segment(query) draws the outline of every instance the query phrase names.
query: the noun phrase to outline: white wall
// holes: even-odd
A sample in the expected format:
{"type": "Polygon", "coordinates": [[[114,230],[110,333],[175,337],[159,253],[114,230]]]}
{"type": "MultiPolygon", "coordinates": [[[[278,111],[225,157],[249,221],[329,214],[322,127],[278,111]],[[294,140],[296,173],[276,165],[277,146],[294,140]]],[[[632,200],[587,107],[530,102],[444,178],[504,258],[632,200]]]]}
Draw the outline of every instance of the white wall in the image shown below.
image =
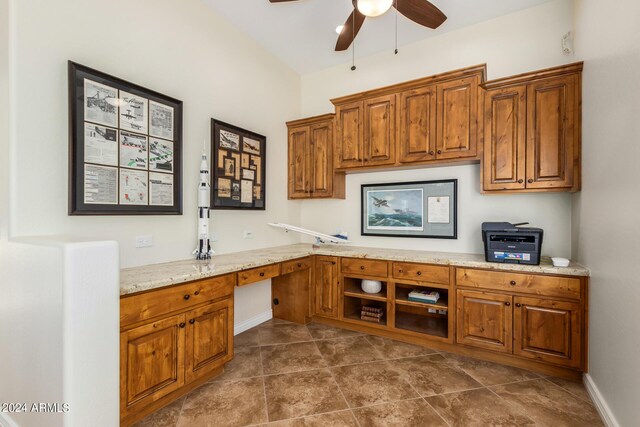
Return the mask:
{"type": "Polygon", "coordinates": [[[638,399],[640,395],[640,365],[638,361],[640,313],[640,268],[638,263],[640,251],[640,224],[637,213],[640,209],[639,181],[640,137],[640,85],[636,73],[640,66],[640,3],[633,0],[610,2],[575,0],[576,54],[585,59],[583,102],[583,166],[584,174],[583,191],[574,196],[574,250],[579,261],[591,268],[589,359],[590,376],[604,398],[618,424],[622,426],[637,425],[640,414],[638,399]]]}
{"type": "Polygon", "coordinates": [[[15,78],[11,85],[15,91],[16,139],[14,143],[16,154],[12,234],[17,235],[69,234],[97,239],[115,239],[120,243],[122,267],[188,258],[197,241],[197,191],[199,160],[204,140],[209,144],[209,124],[212,117],[267,135],[267,212],[216,211],[212,213],[212,232],[218,233],[220,241],[213,246],[220,253],[290,243],[290,237],[265,225],[268,221],[297,221],[299,206],[286,200],[286,121],[300,116],[300,83],[298,75],[218,16],[201,0],[75,1],[15,0],[16,41],[15,78]],[[177,98],[184,101],[184,216],[67,217],[67,159],[68,153],[67,104],[67,60],[72,60],[177,98]],[[135,235],[153,235],[153,248],[135,249],[135,235]],[[254,231],[256,239],[243,241],[241,232],[246,229],[254,231]]]}
{"type": "MultiPolygon", "coordinates": [[[[297,237],[266,226],[267,222],[299,222],[299,204],[286,202],[286,171],[287,137],[284,122],[300,116],[300,79],[298,75],[214,13],[201,0],[82,1],[19,0],[12,3],[16,32],[13,47],[16,53],[11,84],[14,95],[15,136],[12,141],[15,158],[12,164],[11,232],[12,236],[62,234],[98,240],[113,239],[119,243],[121,266],[126,267],[190,258],[197,236],[197,190],[199,162],[204,140],[209,144],[210,118],[214,117],[267,136],[267,210],[263,212],[212,211],[211,231],[220,237],[213,247],[219,254],[298,242],[297,237]],[[174,97],[184,101],[183,216],[72,217],[67,215],[67,179],[68,134],[67,123],[67,60],[72,60],[174,97]],[[153,235],[153,248],[136,249],[134,245],[135,235],[153,235]],[[246,241],[242,238],[244,229],[254,231],[255,239],[246,241]]],[[[270,309],[270,284],[264,281],[238,297],[237,305],[243,307],[236,319],[238,323],[270,309]]]]}
{"type": "MultiPolygon", "coordinates": [[[[348,230],[351,239],[362,245],[462,252],[482,252],[480,226],[482,221],[526,221],[545,230],[543,252],[550,255],[571,256],[571,196],[567,194],[534,194],[515,196],[479,196],[479,167],[475,165],[383,173],[377,172],[347,176],[347,200],[341,201],[303,202],[301,210],[303,226],[332,232],[334,227],[348,230]],[[361,183],[375,183],[448,178],[459,178],[459,238],[455,241],[361,237],[359,221],[360,203],[359,187],[361,183]],[[335,212],[343,213],[341,218],[336,218],[335,212]]],[[[573,28],[573,9],[571,0],[555,0],[539,6],[402,47],[398,55],[388,52],[357,60],[357,70],[352,72],[347,64],[302,76],[302,108],[304,117],[332,111],[331,98],[482,63],[488,63],[488,78],[492,79],[576,61],[575,57],[563,55],[560,48],[561,36],[573,28]]]]}

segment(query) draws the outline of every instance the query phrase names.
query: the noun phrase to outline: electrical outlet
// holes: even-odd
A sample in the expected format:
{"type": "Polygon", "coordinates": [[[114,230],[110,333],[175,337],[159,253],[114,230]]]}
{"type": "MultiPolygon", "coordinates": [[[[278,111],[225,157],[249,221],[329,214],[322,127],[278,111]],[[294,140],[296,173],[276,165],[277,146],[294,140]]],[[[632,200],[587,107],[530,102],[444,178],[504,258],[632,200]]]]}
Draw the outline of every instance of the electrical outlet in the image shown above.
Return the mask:
{"type": "Polygon", "coordinates": [[[151,236],[137,236],[136,239],[136,248],[140,248],[149,247],[153,246],[153,237],[151,236]]]}
{"type": "Polygon", "coordinates": [[[218,242],[219,240],[219,236],[217,232],[212,232],[210,235],[210,241],[213,242],[218,242]]]}
{"type": "Polygon", "coordinates": [[[251,231],[245,230],[243,234],[244,238],[247,239],[252,239],[254,238],[254,234],[253,231],[251,231]]]}

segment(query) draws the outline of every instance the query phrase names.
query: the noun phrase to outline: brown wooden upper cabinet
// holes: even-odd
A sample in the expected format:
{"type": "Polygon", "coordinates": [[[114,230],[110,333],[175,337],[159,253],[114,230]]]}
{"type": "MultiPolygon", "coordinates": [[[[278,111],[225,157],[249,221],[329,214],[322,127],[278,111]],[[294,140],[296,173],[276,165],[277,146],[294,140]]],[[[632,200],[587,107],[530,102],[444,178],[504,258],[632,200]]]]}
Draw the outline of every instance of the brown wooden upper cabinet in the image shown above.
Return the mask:
{"type": "Polygon", "coordinates": [[[399,142],[398,147],[400,163],[410,163],[434,160],[436,156],[436,99],[437,93],[435,84],[424,87],[403,92],[399,96],[399,111],[400,115],[399,130],[399,142]]]}
{"type": "Polygon", "coordinates": [[[480,84],[484,81],[485,65],[454,71],[332,100],[336,108],[336,139],[335,168],[347,171],[375,167],[387,167],[395,165],[415,165],[437,161],[450,162],[460,160],[476,160],[478,156],[478,123],[480,84]]]}
{"type": "Polygon", "coordinates": [[[477,156],[478,89],[481,82],[479,75],[455,80],[437,85],[437,131],[436,158],[443,159],[473,158],[477,156]]]}
{"type": "Polygon", "coordinates": [[[336,108],[338,136],[336,143],[336,169],[348,169],[364,167],[390,165],[395,164],[396,154],[396,95],[392,94],[340,105],[336,108]]]}
{"type": "Polygon", "coordinates": [[[581,175],[580,164],[581,136],[581,75],[583,64],[577,63],[489,82],[482,85],[486,90],[484,94],[484,154],[482,162],[482,192],[523,191],[579,191],[581,175]]]}
{"type": "Polygon", "coordinates": [[[334,114],[329,114],[287,123],[288,127],[288,154],[289,158],[288,189],[289,199],[328,198],[344,198],[344,174],[335,174],[333,162],[334,136],[334,114]]]}

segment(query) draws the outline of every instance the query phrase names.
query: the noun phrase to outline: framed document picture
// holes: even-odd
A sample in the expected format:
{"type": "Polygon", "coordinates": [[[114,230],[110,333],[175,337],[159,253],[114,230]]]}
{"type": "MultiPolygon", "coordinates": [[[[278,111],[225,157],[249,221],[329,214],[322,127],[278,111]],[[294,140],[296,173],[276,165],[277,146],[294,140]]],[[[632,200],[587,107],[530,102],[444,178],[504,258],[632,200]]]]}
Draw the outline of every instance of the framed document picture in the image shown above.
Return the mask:
{"type": "Polygon", "coordinates": [[[264,210],[266,206],[266,170],[266,137],[212,118],[211,132],[212,136],[211,150],[213,159],[212,164],[211,209],[220,209],[264,210]]]}
{"type": "Polygon", "coordinates": [[[361,186],[361,234],[367,236],[410,237],[457,239],[457,179],[430,181],[399,183],[367,184],[361,186]]]}
{"type": "Polygon", "coordinates": [[[70,149],[69,172],[69,215],[151,215],[182,214],[182,102],[172,98],[70,61],[68,65],[69,79],[69,123],[70,149]]]}

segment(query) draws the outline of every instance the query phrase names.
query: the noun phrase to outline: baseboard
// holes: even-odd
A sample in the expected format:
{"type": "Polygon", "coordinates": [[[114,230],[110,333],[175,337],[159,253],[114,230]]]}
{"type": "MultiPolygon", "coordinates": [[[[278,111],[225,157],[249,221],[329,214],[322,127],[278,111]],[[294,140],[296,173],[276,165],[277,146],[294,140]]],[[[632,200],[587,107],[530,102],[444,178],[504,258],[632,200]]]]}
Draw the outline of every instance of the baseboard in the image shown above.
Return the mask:
{"type": "Polygon", "coordinates": [[[260,313],[240,323],[234,325],[234,335],[237,335],[243,332],[261,324],[273,318],[273,313],[271,309],[270,310],[260,313]]]}
{"type": "Polygon", "coordinates": [[[6,413],[0,413],[0,426],[3,427],[19,427],[17,423],[6,413]]]}
{"type": "Polygon", "coordinates": [[[594,403],[597,410],[606,426],[609,427],[620,427],[620,426],[608,405],[593,380],[589,374],[583,374],[583,380],[584,384],[590,396],[594,403]]]}

